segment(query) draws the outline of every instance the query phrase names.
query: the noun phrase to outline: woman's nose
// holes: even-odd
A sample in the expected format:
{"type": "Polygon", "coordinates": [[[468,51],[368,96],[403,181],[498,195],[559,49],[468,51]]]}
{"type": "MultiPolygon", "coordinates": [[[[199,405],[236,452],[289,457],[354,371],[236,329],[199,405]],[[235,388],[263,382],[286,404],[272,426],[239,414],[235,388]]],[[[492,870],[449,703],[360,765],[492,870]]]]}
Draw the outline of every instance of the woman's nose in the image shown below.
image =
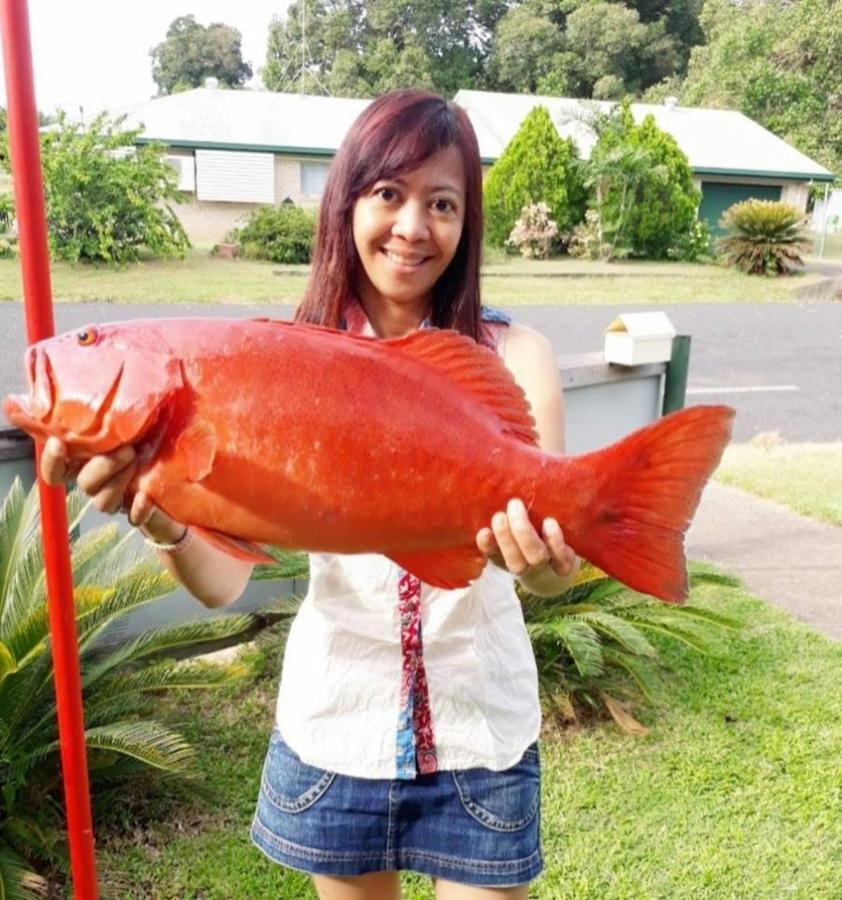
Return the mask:
{"type": "Polygon", "coordinates": [[[429,230],[426,215],[426,211],[422,205],[412,202],[406,202],[399,208],[391,233],[408,241],[426,240],[429,236],[429,230]]]}

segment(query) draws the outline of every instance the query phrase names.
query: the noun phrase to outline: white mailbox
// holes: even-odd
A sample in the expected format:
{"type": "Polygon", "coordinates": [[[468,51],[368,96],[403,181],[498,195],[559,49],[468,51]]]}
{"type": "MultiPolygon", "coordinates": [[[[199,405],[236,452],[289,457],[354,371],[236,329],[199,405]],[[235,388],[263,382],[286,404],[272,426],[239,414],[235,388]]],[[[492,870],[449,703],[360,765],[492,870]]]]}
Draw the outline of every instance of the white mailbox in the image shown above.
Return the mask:
{"type": "Polygon", "coordinates": [[[604,349],[604,361],[630,366],[651,363],[669,361],[671,357],[672,340],[677,332],[664,312],[621,313],[605,330],[604,349]]]}

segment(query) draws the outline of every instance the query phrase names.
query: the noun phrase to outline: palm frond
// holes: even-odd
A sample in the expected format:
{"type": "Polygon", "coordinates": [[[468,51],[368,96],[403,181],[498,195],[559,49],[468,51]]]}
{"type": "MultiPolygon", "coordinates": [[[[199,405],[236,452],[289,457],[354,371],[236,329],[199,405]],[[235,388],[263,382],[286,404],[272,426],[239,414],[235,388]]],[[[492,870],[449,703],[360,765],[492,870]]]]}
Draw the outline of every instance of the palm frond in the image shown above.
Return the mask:
{"type": "Polygon", "coordinates": [[[175,581],[169,573],[150,568],[142,572],[135,571],[113,583],[113,591],[106,596],[102,602],[85,615],[78,616],[78,644],[82,652],[114,620],[139,607],[149,603],[171,592],[175,586],[175,581]]]}
{"type": "Polygon", "coordinates": [[[25,860],[4,843],[0,841],[0,899],[5,900],[37,900],[46,896],[48,886],[46,881],[29,867],[25,860]]]}
{"type": "Polygon", "coordinates": [[[5,601],[8,594],[8,586],[15,569],[16,557],[21,540],[21,523],[26,499],[21,480],[17,477],[5,498],[0,513],[0,625],[5,614],[5,601]]]}
{"type": "Polygon", "coordinates": [[[608,611],[596,609],[585,609],[573,613],[582,621],[586,622],[597,632],[614,641],[627,651],[640,656],[653,657],[657,655],[656,651],[641,632],[632,624],[626,620],[608,611]]]}
{"type": "Polygon", "coordinates": [[[181,735],[153,720],[139,722],[119,722],[89,729],[85,731],[86,745],[91,749],[111,751],[143,762],[146,766],[184,776],[188,774],[188,766],[195,756],[195,750],[181,735]]]}
{"type": "Polygon", "coordinates": [[[102,558],[115,548],[120,539],[119,528],[116,522],[110,522],[99,527],[85,532],[73,543],[72,552],[72,566],[74,577],[74,582],[77,586],[91,583],[108,584],[106,580],[92,579],[91,575],[101,563],[102,558]]]}
{"type": "Polygon", "coordinates": [[[633,621],[637,627],[660,634],[684,644],[702,654],[711,656],[721,654],[723,647],[708,623],[688,617],[683,617],[683,622],[678,616],[670,614],[663,615],[657,610],[651,610],[649,614],[637,615],[633,621]]]}
{"type": "Polygon", "coordinates": [[[699,561],[689,561],[687,568],[688,574],[691,587],[701,584],[712,584],[731,587],[740,587],[740,579],[733,575],[722,571],[710,563],[699,561]]]}
{"type": "Polygon", "coordinates": [[[602,674],[604,669],[600,638],[594,629],[586,623],[572,618],[560,618],[552,621],[528,623],[527,629],[533,641],[550,641],[561,645],[568,654],[580,675],[592,677],[602,674]]]}
{"type": "MultiPolygon", "coordinates": [[[[110,752],[135,759],[149,767],[185,776],[189,764],[195,756],[195,750],[183,737],[155,720],[114,722],[104,725],[87,728],[85,732],[86,747],[90,750],[110,752]]],[[[59,752],[59,741],[55,740],[34,749],[21,758],[20,765],[25,771],[59,752]]]]}
{"type": "Polygon", "coordinates": [[[275,547],[269,546],[265,550],[277,560],[275,564],[258,565],[254,569],[251,577],[253,581],[278,580],[302,577],[306,577],[309,573],[309,556],[305,553],[290,551],[275,547]]]}
{"type": "Polygon", "coordinates": [[[125,665],[160,654],[202,644],[207,644],[241,635],[254,627],[255,618],[247,614],[233,614],[212,619],[200,620],[148,630],[140,635],[113,648],[103,658],[91,663],[83,660],[82,673],[83,686],[88,689],[102,676],[125,665]]]}
{"type": "Polygon", "coordinates": [[[614,667],[626,673],[637,686],[643,696],[651,702],[657,694],[661,683],[653,661],[639,658],[611,647],[605,647],[603,651],[606,667],[614,667]]]}
{"type": "Polygon", "coordinates": [[[99,682],[90,703],[102,702],[132,695],[169,690],[206,689],[228,683],[246,676],[248,671],[239,663],[220,664],[198,660],[186,660],[182,661],[164,660],[158,663],[148,666],[136,672],[112,674],[99,682]]]}

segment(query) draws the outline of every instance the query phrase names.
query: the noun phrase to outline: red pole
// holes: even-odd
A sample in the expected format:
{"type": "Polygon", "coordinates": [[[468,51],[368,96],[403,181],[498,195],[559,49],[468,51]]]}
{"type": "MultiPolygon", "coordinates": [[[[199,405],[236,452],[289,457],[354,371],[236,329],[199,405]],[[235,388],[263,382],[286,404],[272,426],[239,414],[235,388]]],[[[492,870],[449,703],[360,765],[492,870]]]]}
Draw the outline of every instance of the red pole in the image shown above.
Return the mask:
{"type": "MultiPolygon", "coordinates": [[[[39,479],[42,533],[47,582],[61,752],[74,896],[78,900],[98,900],[85,740],[82,695],[78,653],[65,495],[63,487],[49,487],[39,479]]],[[[11,153],[26,317],[27,339],[30,344],[54,335],[49,260],[27,5],[26,0],[0,0],[0,10],[7,91],[9,144],[11,153]]],[[[40,465],[41,444],[36,445],[36,466],[40,465]]]]}

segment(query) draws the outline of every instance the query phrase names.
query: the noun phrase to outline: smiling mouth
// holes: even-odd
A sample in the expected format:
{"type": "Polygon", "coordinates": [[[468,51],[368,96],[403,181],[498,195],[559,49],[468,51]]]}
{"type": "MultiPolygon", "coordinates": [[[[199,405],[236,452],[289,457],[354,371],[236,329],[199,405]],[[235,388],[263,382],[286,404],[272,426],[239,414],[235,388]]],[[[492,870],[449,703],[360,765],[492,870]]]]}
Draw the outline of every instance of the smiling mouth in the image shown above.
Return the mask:
{"type": "Polygon", "coordinates": [[[432,257],[426,256],[407,256],[391,251],[386,248],[381,248],[381,252],[385,255],[388,260],[394,264],[406,267],[418,268],[432,257]]]}

